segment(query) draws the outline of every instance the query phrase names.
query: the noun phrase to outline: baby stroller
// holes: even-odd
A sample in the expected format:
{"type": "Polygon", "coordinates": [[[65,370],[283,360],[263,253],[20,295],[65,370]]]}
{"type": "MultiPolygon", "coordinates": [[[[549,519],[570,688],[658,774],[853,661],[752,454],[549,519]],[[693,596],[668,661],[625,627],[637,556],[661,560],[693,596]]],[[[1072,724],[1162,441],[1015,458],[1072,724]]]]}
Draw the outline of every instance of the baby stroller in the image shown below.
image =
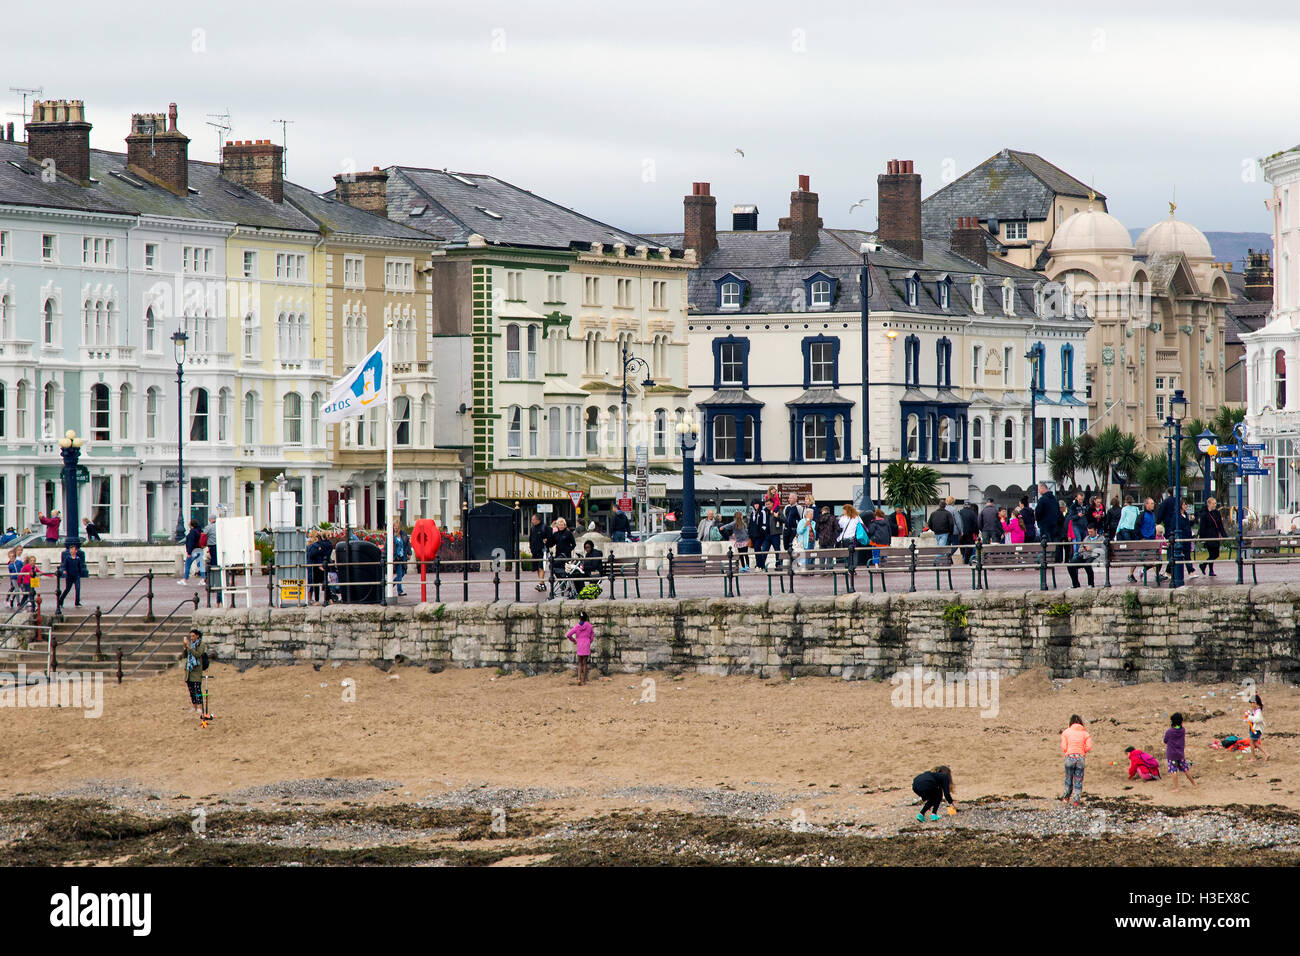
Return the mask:
{"type": "Polygon", "coordinates": [[[601,585],[593,578],[588,578],[582,560],[574,559],[564,563],[561,571],[556,572],[555,584],[552,596],[558,596],[568,600],[596,598],[601,594],[601,585]]]}

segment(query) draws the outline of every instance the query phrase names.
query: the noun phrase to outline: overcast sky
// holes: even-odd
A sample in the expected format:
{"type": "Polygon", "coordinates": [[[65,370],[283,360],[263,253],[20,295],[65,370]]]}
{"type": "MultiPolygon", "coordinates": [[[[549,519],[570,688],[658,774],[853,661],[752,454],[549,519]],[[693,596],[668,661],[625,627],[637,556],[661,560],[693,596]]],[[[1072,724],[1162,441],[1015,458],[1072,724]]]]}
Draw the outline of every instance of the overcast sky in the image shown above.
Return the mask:
{"type": "MultiPolygon", "coordinates": [[[[1300,13],[1277,4],[1253,21],[1230,2],[1091,2],[1087,13],[1065,4],[938,2],[710,2],[418,2],[313,0],[309,5],[262,2],[92,4],[72,0],[54,7],[31,3],[5,5],[5,87],[43,87],[45,97],[85,99],[95,147],[122,150],[131,112],[162,111],[175,100],[193,159],[216,159],[218,134],[204,120],[229,109],[235,138],[282,138],[277,119],[287,119],[289,178],[322,191],[340,169],[398,163],[488,173],[632,231],[680,231],[682,198],[696,179],[712,182],[724,229],[732,203],[758,203],[761,228],[774,228],[800,173],[810,174],[827,226],[876,226],[875,177],[890,158],[914,159],[926,195],[1004,147],[1034,151],[1107,195],[1111,212],[1132,228],[1167,216],[1167,203],[1176,188],[1179,217],[1205,230],[1270,231],[1255,159],[1299,142],[1300,74],[1291,55],[1300,45],[1300,13]]],[[[19,110],[19,94],[2,92],[9,110],[19,110]]]]}

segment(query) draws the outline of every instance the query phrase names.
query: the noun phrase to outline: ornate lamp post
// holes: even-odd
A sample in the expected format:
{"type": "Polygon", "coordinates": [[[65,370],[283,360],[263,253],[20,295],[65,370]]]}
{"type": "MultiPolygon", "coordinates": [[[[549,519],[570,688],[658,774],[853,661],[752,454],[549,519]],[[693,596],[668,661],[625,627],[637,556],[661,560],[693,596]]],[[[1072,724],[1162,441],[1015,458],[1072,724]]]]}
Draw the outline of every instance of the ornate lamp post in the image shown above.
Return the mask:
{"type": "Polygon", "coordinates": [[[642,358],[629,355],[626,340],[621,353],[622,367],[621,411],[623,422],[623,497],[627,498],[628,476],[628,424],[629,412],[627,391],[628,387],[628,371],[637,368],[643,369],[647,377],[642,384],[644,389],[651,387],[655,384],[650,376],[651,370],[649,364],[642,358]]]}
{"type": "Polygon", "coordinates": [[[1189,406],[1182,389],[1176,389],[1170,403],[1170,416],[1174,427],[1173,450],[1174,504],[1174,527],[1172,537],[1171,557],[1173,561],[1171,572],[1171,588],[1181,587],[1184,583],[1184,565],[1178,558],[1178,548],[1181,535],[1181,506],[1182,492],[1180,467],[1182,434],[1181,427],[1189,406]]]}
{"type": "Polygon", "coordinates": [[[1040,350],[1035,347],[1025,353],[1025,357],[1030,363],[1031,377],[1030,384],[1031,412],[1029,441],[1031,462],[1031,480],[1030,493],[1037,501],[1037,487],[1036,470],[1037,458],[1036,435],[1036,398],[1038,389],[1039,371],[1039,364],[1042,358],[1040,350]]]}
{"type": "Polygon", "coordinates": [[[880,248],[873,242],[861,242],[860,247],[862,262],[860,277],[861,311],[862,415],[863,439],[861,455],[863,490],[861,499],[856,503],[864,514],[874,510],[870,489],[871,459],[869,396],[870,381],[869,364],[869,297],[870,289],[869,254],[880,248]]]}
{"type": "Polygon", "coordinates": [[[187,334],[183,331],[177,331],[171,337],[174,348],[174,356],[177,366],[178,392],[178,520],[175,537],[179,541],[185,539],[183,448],[184,450],[183,422],[184,402],[183,379],[183,368],[186,355],[187,334]]]}
{"type": "Polygon", "coordinates": [[[79,465],[79,458],[84,441],[74,430],[68,429],[59,443],[63,460],[62,478],[64,489],[64,504],[67,530],[65,544],[69,546],[75,544],[80,545],[79,530],[80,523],[79,512],[79,501],[77,485],[77,472],[79,465]]]}
{"type": "Polygon", "coordinates": [[[701,544],[698,539],[698,534],[694,486],[694,466],[693,453],[696,447],[700,427],[689,415],[684,421],[677,424],[676,430],[680,437],[683,459],[683,521],[681,535],[678,545],[678,554],[687,555],[699,555],[701,551],[701,544]]]}

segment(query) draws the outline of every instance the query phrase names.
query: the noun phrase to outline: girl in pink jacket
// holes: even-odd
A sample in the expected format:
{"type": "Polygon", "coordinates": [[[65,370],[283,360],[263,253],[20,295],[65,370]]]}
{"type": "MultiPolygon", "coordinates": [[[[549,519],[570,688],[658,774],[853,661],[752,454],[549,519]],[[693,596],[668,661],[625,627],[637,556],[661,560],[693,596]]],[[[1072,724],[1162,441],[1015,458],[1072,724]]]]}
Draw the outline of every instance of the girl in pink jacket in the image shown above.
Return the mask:
{"type": "Polygon", "coordinates": [[[594,634],[594,629],[589,620],[588,613],[584,611],[579,614],[579,622],[567,632],[566,636],[575,646],[578,665],[578,682],[580,686],[586,683],[591,646],[594,634]]]}
{"type": "Polygon", "coordinates": [[[1018,509],[1009,520],[1003,520],[1002,522],[1004,533],[1008,542],[1022,545],[1025,541],[1025,527],[1021,516],[1018,509]]]}

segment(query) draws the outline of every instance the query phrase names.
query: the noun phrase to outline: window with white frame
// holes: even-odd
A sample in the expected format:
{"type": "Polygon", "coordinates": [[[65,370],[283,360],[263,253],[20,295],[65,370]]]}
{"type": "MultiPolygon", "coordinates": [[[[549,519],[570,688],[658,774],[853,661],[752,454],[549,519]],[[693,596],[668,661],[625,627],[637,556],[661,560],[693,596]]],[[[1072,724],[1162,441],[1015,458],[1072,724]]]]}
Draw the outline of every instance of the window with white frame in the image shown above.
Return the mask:
{"type": "Polygon", "coordinates": [[[429,447],[429,435],[432,424],[432,401],[429,395],[425,394],[420,398],[419,446],[424,447],[429,447]]]}
{"type": "Polygon", "coordinates": [[[817,280],[812,283],[810,289],[810,307],[814,309],[826,309],[830,307],[831,303],[831,282],[824,280],[817,280]]]}
{"type": "Polygon", "coordinates": [[[224,387],[219,391],[218,398],[217,429],[217,441],[225,443],[230,441],[231,412],[232,396],[230,389],[224,387]]]}
{"type": "Polygon", "coordinates": [[[145,411],[145,436],[147,440],[155,440],[159,437],[158,430],[159,398],[159,389],[151,386],[146,392],[145,411]]]}
{"type": "Polygon", "coordinates": [[[506,272],[507,300],[521,301],[525,298],[523,290],[523,272],[519,271],[508,270],[506,272]]]}
{"type": "Polygon", "coordinates": [[[983,298],[984,288],[983,283],[978,280],[972,281],[971,288],[972,308],[976,314],[983,314],[984,310],[984,305],[983,298]]]}
{"type": "Polygon", "coordinates": [[[506,326],[505,334],[506,348],[506,369],[505,378],[510,379],[517,379],[521,377],[520,332],[519,325],[512,323],[506,326]]]}
{"type": "Polygon", "coordinates": [[[745,351],[742,344],[738,342],[722,342],[719,346],[719,358],[720,384],[724,386],[738,386],[743,384],[745,351]]]}
{"type": "Polygon", "coordinates": [[[547,302],[552,303],[561,303],[564,301],[563,294],[563,274],[549,274],[547,277],[547,302]]]}
{"type": "Polygon", "coordinates": [[[311,445],[317,447],[321,446],[321,410],[323,403],[323,395],[319,392],[314,392],[311,397],[309,426],[309,437],[311,445]]]}
{"type": "Polygon", "coordinates": [[[302,281],[306,279],[307,275],[305,254],[289,253],[276,253],[276,268],[275,275],[278,280],[295,281],[302,281]]]}
{"type": "Polygon", "coordinates": [[[214,249],[210,247],[188,246],[182,246],[182,272],[186,274],[211,274],[213,269],[214,255],[214,249]]]}
{"type": "Polygon", "coordinates": [[[833,384],[835,373],[835,355],[834,342],[816,341],[809,344],[809,362],[810,384],[828,386],[833,384]]]}
{"type": "Polygon", "coordinates": [[[291,445],[302,445],[302,403],[301,396],[296,392],[290,392],[285,395],[283,403],[283,434],[285,443],[291,445]]]}
{"type": "Polygon", "coordinates": [[[1004,346],[1003,351],[1003,383],[1004,387],[1012,387],[1014,384],[1014,347],[1010,346],[1004,346]]]}
{"type": "Polygon", "coordinates": [[[531,324],[526,327],[526,374],[529,379],[534,381],[537,377],[537,342],[539,330],[537,326],[531,324]]]}
{"type": "Polygon", "coordinates": [[[257,318],[254,312],[249,312],[243,317],[242,324],[243,355],[247,359],[254,359],[258,358],[259,332],[257,318]]]}
{"type": "Polygon", "coordinates": [[[11,233],[6,230],[0,230],[0,260],[9,260],[12,256],[12,244],[11,233]]]}
{"type": "Polygon", "coordinates": [[[126,384],[122,384],[119,388],[119,400],[118,404],[119,418],[119,426],[118,431],[119,441],[127,441],[131,440],[130,425],[130,387],[126,384]]]}
{"type": "Polygon", "coordinates": [[[196,442],[207,442],[209,438],[208,420],[209,412],[209,395],[207,390],[203,388],[194,388],[190,394],[190,421],[189,440],[196,442]]]}
{"type": "Polygon", "coordinates": [[[407,447],[411,445],[411,405],[409,396],[397,396],[394,400],[393,416],[394,426],[394,444],[407,447]]]}
{"type": "Polygon", "coordinates": [[[364,288],[364,256],[345,255],[343,259],[344,273],[344,287],[358,289],[364,288]]]}
{"type": "Polygon", "coordinates": [[[250,390],[245,393],[243,404],[243,443],[248,444],[256,444],[260,439],[258,409],[258,397],[255,391],[250,390]]]}
{"type": "Polygon", "coordinates": [[[1012,419],[1008,418],[1004,420],[1003,433],[1003,456],[1005,461],[1011,461],[1015,459],[1014,438],[1014,425],[1012,419]]]}
{"type": "Polygon", "coordinates": [[[739,282],[733,281],[729,281],[722,284],[720,294],[720,305],[723,310],[738,310],[742,304],[741,295],[741,286],[739,282]]]}
{"type": "Polygon", "coordinates": [[[668,454],[668,414],[666,409],[660,408],[654,411],[654,454],[661,456],[668,454]]]}
{"type": "Polygon", "coordinates": [[[666,280],[654,280],[651,285],[652,297],[651,308],[659,310],[667,309],[667,305],[668,295],[667,290],[668,284],[666,280]]]}
{"type": "Polygon", "coordinates": [[[258,272],[257,267],[258,255],[256,251],[252,250],[244,250],[242,256],[242,277],[248,279],[253,279],[257,277],[258,272]]]}
{"type": "Polygon", "coordinates": [[[390,291],[412,291],[414,287],[414,269],[413,260],[405,259],[386,259],[385,264],[385,290],[390,291]]]}
{"type": "Polygon", "coordinates": [[[563,453],[563,431],[562,410],[558,407],[552,407],[547,410],[548,430],[548,456],[554,458],[561,457],[563,453]]]}
{"type": "MultiPolygon", "coordinates": [[[[91,400],[92,437],[98,441],[108,441],[110,437],[110,395],[108,387],[101,383],[92,387],[91,400]]],[[[53,439],[59,432],[57,417],[59,402],[59,392],[55,382],[51,381],[46,383],[43,389],[42,418],[42,438],[53,439]]]]}
{"type": "Polygon", "coordinates": [[[9,294],[0,294],[0,340],[9,340],[14,337],[15,327],[15,315],[13,302],[9,294]]]}
{"type": "Polygon", "coordinates": [[[28,417],[29,388],[27,380],[23,379],[18,382],[16,389],[15,410],[15,437],[21,440],[28,436],[28,417]]]}
{"type": "Polygon", "coordinates": [[[144,267],[146,271],[157,271],[159,264],[159,245],[156,243],[144,243],[144,267]]]}
{"type": "Polygon", "coordinates": [[[977,461],[982,460],[983,454],[983,427],[982,420],[977,417],[971,423],[971,446],[972,458],[977,461]]]}
{"type": "Polygon", "coordinates": [[[56,263],[58,260],[58,247],[57,236],[54,234],[43,234],[41,241],[41,252],[42,262],[47,263],[56,263]]]}
{"type": "Polygon", "coordinates": [[[507,411],[507,457],[522,457],[522,410],[520,406],[510,406],[507,411]]]}
{"type": "Polygon", "coordinates": [[[593,277],[589,276],[584,278],[584,297],[583,304],[590,306],[598,306],[600,303],[600,281],[598,277],[593,277]]]}
{"type": "Polygon", "coordinates": [[[1012,220],[1004,223],[1004,234],[1006,239],[1010,241],[1023,240],[1027,239],[1027,220],[1012,220]]]}
{"type": "Polygon", "coordinates": [[[616,280],[616,302],[619,307],[632,307],[632,280],[629,278],[620,278],[616,280]]]}
{"type": "Polygon", "coordinates": [[[1015,295],[1014,286],[1009,280],[1003,284],[1002,290],[1003,296],[1003,311],[1008,315],[1014,315],[1015,311],[1014,307],[1015,301],[1015,295]]]}
{"type": "Polygon", "coordinates": [[[146,309],[144,328],[144,346],[146,352],[154,353],[159,351],[159,332],[157,319],[153,307],[151,306],[146,309]]]}
{"type": "Polygon", "coordinates": [[[982,345],[972,345],[972,364],[971,368],[972,384],[977,385],[982,385],[984,381],[983,374],[984,367],[983,362],[983,357],[984,351],[982,345]]]}
{"type": "Polygon", "coordinates": [[[537,457],[539,453],[539,439],[541,410],[540,406],[531,406],[528,411],[528,453],[530,457],[537,457]]]}

